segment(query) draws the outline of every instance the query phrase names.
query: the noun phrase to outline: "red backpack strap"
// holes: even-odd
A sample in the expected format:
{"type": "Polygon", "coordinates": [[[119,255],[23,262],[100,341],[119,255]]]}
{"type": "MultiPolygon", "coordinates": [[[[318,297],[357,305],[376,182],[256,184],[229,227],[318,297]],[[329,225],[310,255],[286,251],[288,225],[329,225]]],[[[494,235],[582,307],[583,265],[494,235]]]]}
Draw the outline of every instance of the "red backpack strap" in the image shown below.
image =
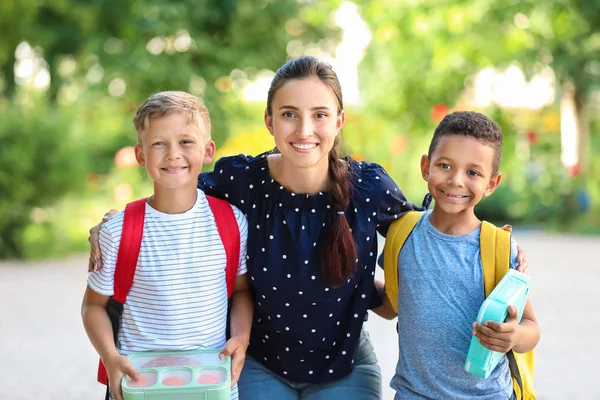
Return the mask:
{"type": "Polygon", "coordinates": [[[214,216],[218,231],[226,253],[226,278],[228,297],[230,297],[233,292],[239,264],[240,248],[240,236],[239,227],[231,205],[224,200],[210,196],[206,196],[214,216]]]}
{"type": "MultiPolygon", "coordinates": [[[[115,300],[123,305],[132,285],[142,240],[145,213],[146,197],[127,204],[124,214],[122,231],[115,270],[114,281],[114,293],[110,301],[115,300]]],[[[107,384],[107,372],[101,360],[100,359],[97,378],[100,383],[107,384]]]]}
{"type": "Polygon", "coordinates": [[[145,213],[146,197],[130,203],[125,208],[122,233],[117,259],[114,280],[114,291],[113,298],[123,304],[132,285],[142,240],[145,213]]]}

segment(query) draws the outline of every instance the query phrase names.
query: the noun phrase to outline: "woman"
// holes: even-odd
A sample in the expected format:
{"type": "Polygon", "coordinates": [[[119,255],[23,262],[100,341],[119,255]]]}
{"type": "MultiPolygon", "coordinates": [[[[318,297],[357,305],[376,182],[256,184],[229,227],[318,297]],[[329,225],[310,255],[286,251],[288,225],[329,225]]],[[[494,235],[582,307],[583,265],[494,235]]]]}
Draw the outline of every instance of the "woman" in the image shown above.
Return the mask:
{"type": "MultiPolygon", "coordinates": [[[[368,309],[377,312],[382,303],[382,284],[374,280],[377,251],[377,231],[385,235],[389,223],[417,207],[408,202],[400,190],[380,165],[339,158],[338,147],[339,135],[345,122],[341,88],[335,73],[329,65],[314,58],[305,56],[287,62],[276,73],[269,90],[264,118],[267,129],[273,135],[276,147],[273,151],[254,157],[238,156],[223,158],[216,163],[214,171],[200,175],[198,184],[207,194],[226,199],[245,213],[249,221],[247,267],[255,298],[254,320],[245,365],[238,384],[241,399],[381,399],[381,373],[367,334],[362,328],[368,309]]],[[[92,255],[97,253],[95,228],[91,231],[92,255]]]]}

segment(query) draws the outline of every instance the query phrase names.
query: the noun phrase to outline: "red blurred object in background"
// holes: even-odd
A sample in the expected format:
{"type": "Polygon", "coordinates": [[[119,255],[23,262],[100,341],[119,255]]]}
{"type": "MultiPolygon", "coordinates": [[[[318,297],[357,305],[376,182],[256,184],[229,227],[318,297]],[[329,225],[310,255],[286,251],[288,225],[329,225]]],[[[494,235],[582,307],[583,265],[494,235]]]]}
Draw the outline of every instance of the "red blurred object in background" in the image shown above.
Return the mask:
{"type": "Polygon", "coordinates": [[[134,147],[128,146],[117,151],[115,155],[115,163],[118,168],[127,168],[139,166],[135,154],[134,147]]]}
{"type": "Polygon", "coordinates": [[[538,143],[539,139],[539,135],[538,134],[535,130],[531,129],[527,131],[526,135],[527,141],[530,145],[538,143]]]}
{"type": "Polygon", "coordinates": [[[434,106],[431,111],[431,119],[435,122],[437,123],[441,122],[444,117],[449,113],[449,108],[445,104],[441,103],[434,106]]]}
{"type": "Polygon", "coordinates": [[[579,163],[576,164],[568,167],[568,172],[571,177],[577,177],[579,176],[581,172],[581,168],[579,163]]]}

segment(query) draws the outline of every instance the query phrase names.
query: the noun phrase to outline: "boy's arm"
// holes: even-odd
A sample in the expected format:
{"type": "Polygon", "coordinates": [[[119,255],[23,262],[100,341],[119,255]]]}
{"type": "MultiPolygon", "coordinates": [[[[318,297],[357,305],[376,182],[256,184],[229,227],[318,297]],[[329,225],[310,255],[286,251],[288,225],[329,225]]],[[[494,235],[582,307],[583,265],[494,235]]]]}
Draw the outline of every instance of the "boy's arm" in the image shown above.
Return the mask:
{"type": "Polygon", "coordinates": [[[485,322],[485,325],[474,323],[474,330],[473,334],[477,336],[481,344],[491,350],[505,353],[512,349],[518,353],[524,353],[533,350],[539,341],[540,335],[540,330],[530,300],[528,299],[523,311],[523,315],[520,325],[518,322],[518,314],[515,307],[511,306],[508,309],[509,315],[506,322],[501,323],[490,321],[485,322]]]}
{"type": "Polygon", "coordinates": [[[377,307],[370,310],[375,313],[381,317],[388,320],[392,320],[397,317],[397,313],[395,312],[389,299],[385,291],[384,283],[378,280],[375,280],[375,286],[377,291],[383,302],[383,304],[377,307]]]}
{"type": "Polygon", "coordinates": [[[109,296],[102,295],[96,292],[87,285],[82,304],[81,313],[84,326],[90,341],[103,361],[105,362],[118,354],[115,344],[112,325],[110,320],[106,311],[106,306],[109,300],[109,296]]]}
{"type": "Polygon", "coordinates": [[[230,332],[231,335],[219,357],[223,359],[228,356],[232,356],[231,369],[231,386],[235,385],[237,382],[244,364],[246,351],[249,344],[253,315],[253,299],[250,290],[250,286],[247,277],[247,272],[236,277],[234,289],[231,299],[230,332]]]}
{"type": "Polygon", "coordinates": [[[130,363],[128,359],[117,352],[115,344],[112,325],[106,311],[106,305],[110,297],[95,292],[88,285],[83,299],[81,311],[83,323],[87,334],[90,340],[103,362],[106,368],[111,389],[115,397],[115,400],[122,400],[121,385],[121,379],[124,374],[137,381],[141,378],[130,363]]]}
{"type": "MultiPolygon", "coordinates": [[[[528,299],[524,308],[521,322],[518,326],[520,331],[517,342],[512,349],[518,353],[524,353],[533,350],[539,342],[540,336],[540,331],[534,311],[529,299],[528,299]]],[[[517,318],[516,309],[515,311],[515,315],[517,318]]]]}

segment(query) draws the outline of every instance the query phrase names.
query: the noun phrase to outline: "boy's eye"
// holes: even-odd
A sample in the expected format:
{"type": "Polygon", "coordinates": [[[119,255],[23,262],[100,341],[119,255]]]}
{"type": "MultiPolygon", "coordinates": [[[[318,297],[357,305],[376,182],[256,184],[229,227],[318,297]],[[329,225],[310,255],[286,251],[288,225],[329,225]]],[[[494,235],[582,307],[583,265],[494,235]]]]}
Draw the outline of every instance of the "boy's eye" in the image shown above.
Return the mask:
{"type": "Polygon", "coordinates": [[[154,146],[160,146],[165,144],[165,142],[159,141],[157,142],[155,142],[151,145],[154,146]]]}
{"type": "Polygon", "coordinates": [[[481,176],[481,174],[480,173],[476,171],[471,170],[467,172],[469,174],[467,175],[476,176],[481,176]]]}
{"type": "Polygon", "coordinates": [[[190,144],[195,143],[192,140],[186,139],[187,140],[183,140],[182,139],[181,144],[186,145],[186,144],[190,144]]]}
{"type": "Polygon", "coordinates": [[[440,163],[439,166],[440,167],[443,169],[450,169],[450,165],[445,163],[440,163]]]}

